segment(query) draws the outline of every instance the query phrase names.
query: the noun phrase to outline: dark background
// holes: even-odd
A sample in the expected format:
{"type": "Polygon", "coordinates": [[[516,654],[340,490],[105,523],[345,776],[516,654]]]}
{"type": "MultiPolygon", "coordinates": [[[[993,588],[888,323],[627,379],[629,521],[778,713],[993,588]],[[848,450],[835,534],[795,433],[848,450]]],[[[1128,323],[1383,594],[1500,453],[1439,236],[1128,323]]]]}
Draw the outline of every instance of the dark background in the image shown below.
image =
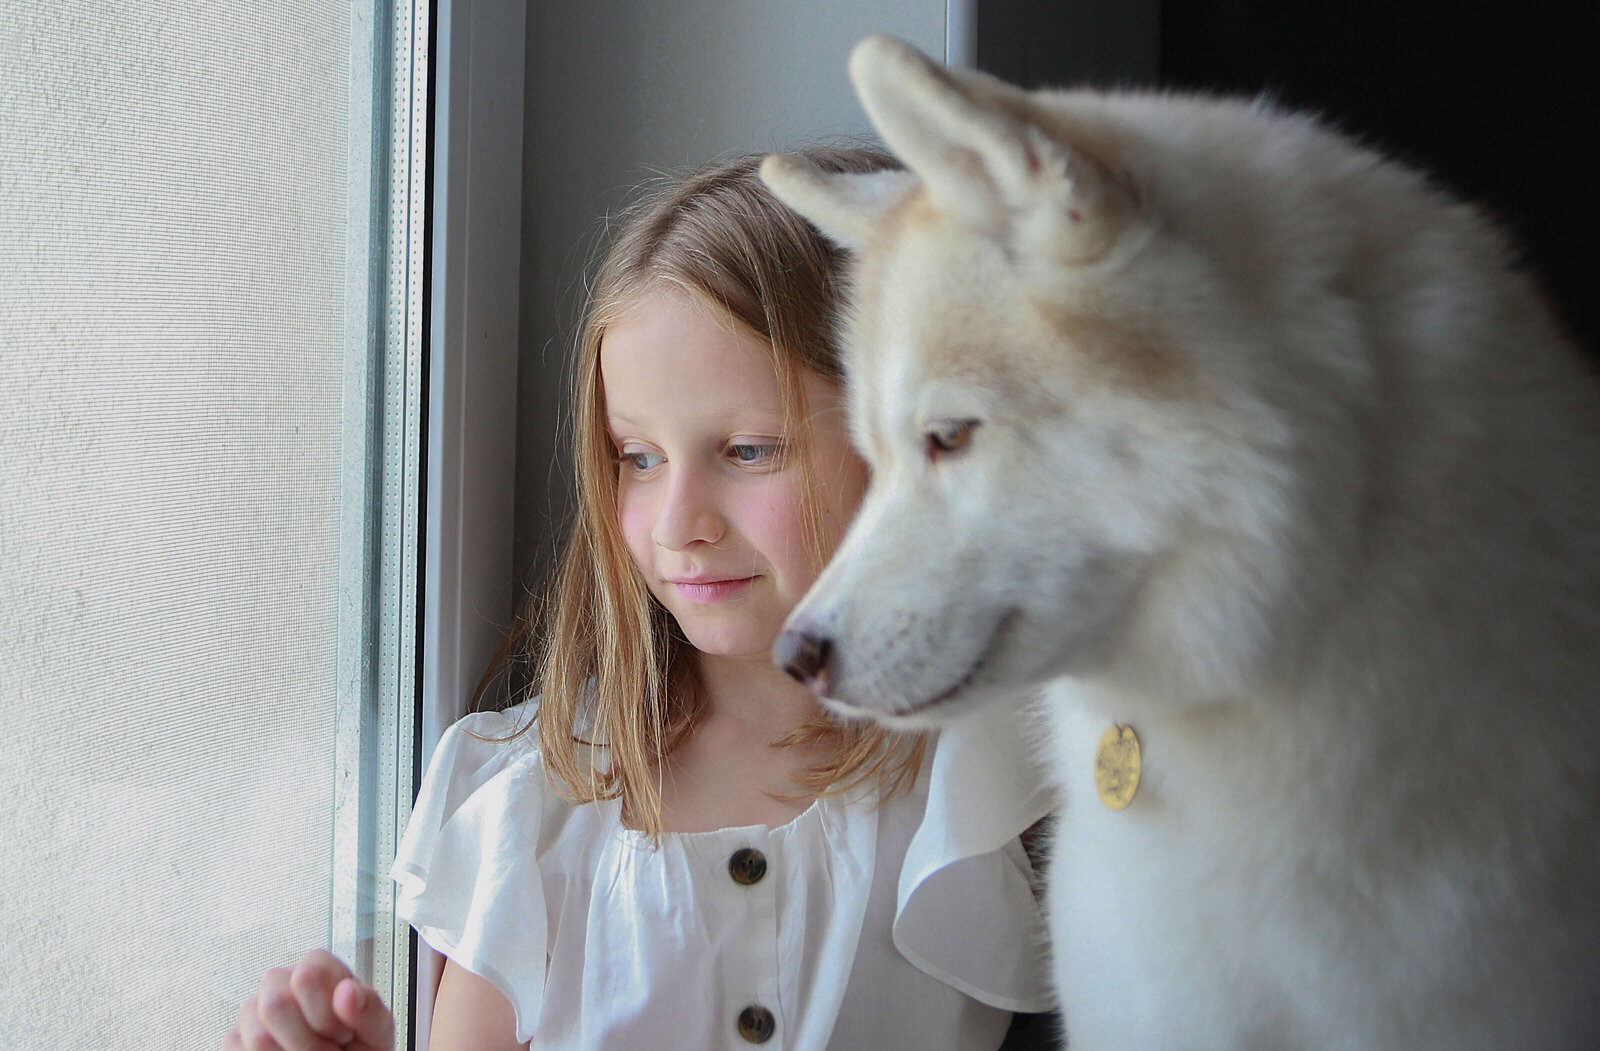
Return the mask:
{"type": "Polygon", "coordinates": [[[978,67],[1030,86],[1084,83],[1149,85],[1270,96],[1293,108],[1311,110],[1381,151],[1432,173],[1440,183],[1483,207],[1505,226],[1554,302],[1559,315],[1595,362],[1600,359],[1600,305],[1594,301],[1595,242],[1600,233],[1600,168],[1589,155],[1597,135],[1596,51],[1600,49],[1600,3],[1588,0],[1440,4],[1411,0],[1310,3],[1303,0],[1115,0],[1105,3],[982,0],[977,8],[978,67]],[[1086,17],[1110,22],[1092,51],[1080,46],[1086,17]],[[1152,21],[1158,25],[1159,52],[1147,46],[1152,21]]]}

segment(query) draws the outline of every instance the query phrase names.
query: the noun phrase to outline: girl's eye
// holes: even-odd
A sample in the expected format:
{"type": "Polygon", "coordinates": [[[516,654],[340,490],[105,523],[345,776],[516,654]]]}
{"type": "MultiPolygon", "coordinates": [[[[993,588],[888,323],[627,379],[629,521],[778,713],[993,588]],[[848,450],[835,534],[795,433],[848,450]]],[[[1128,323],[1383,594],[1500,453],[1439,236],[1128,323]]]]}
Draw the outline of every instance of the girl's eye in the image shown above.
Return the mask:
{"type": "Polygon", "coordinates": [[[617,458],[618,463],[629,467],[636,473],[644,473],[659,465],[663,459],[658,453],[640,451],[642,452],[623,452],[617,458]]]}
{"type": "Polygon", "coordinates": [[[975,430],[982,422],[975,419],[961,419],[947,418],[933,421],[926,429],[924,436],[927,456],[932,459],[962,451],[970,444],[975,430]]]}
{"type": "Polygon", "coordinates": [[[730,446],[729,454],[739,464],[752,466],[772,463],[778,455],[782,446],[772,443],[738,443],[730,446]]]}

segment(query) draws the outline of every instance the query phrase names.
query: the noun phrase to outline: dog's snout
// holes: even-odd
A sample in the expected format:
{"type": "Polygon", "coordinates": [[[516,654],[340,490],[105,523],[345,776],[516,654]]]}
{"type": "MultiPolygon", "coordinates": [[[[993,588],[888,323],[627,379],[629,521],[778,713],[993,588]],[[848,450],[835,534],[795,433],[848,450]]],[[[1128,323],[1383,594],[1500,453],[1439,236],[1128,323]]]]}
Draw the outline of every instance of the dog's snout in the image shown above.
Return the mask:
{"type": "Polygon", "coordinates": [[[833,652],[833,643],[826,635],[791,627],[782,631],[773,644],[773,662],[785,672],[820,695],[826,692],[828,671],[833,652]]]}

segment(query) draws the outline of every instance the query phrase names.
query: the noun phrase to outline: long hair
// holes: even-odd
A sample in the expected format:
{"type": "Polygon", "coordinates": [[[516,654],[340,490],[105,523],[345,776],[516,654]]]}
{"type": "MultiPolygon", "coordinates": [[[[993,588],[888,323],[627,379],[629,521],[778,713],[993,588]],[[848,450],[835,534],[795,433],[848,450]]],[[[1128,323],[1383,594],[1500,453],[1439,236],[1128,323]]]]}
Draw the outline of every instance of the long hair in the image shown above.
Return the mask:
{"type": "MultiPolygon", "coordinates": [[[[648,193],[625,212],[593,282],[573,362],[571,427],[577,495],[574,519],[547,593],[524,613],[497,658],[497,666],[531,645],[539,697],[534,720],[547,767],[559,792],[575,803],[620,797],[624,822],[658,839],[663,830],[661,781],[664,761],[693,730],[705,709],[691,646],[652,594],[628,553],[617,517],[617,467],[607,426],[598,355],[606,329],[647,293],[666,284],[686,292],[760,337],[769,346],[785,410],[786,435],[795,449],[805,492],[816,493],[817,469],[811,454],[810,419],[801,381],[804,369],[837,384],[842,380],[835,323],[842,282],[840,254],[803,219],[772,197],[758,179],[759,154],[711,164],[648,193]]],[[[796,796],[842,793],[879,777],[885,798],[913,784],[924,750],[921,736],[889,734],[867,723],[836,724],[820,714],[776,745],[826,745],[823,759],[796,776],[796,796]]],[[[888,155],[873,150],[812,147],[805,154],[833,171],[868,172],[894,166],[888,155]]],[[[823,550],[821,509],[809,496],[804,511],[808,548],[819,570],[831,552],[823,550]]]]}

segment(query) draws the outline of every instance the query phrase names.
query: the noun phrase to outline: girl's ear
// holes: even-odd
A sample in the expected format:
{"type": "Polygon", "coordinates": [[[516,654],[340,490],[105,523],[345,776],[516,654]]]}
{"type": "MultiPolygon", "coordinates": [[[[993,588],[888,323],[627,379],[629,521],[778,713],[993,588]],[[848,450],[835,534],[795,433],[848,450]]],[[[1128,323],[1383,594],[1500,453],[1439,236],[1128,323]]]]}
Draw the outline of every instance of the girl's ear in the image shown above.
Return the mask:
{"type": "Polygon", "coordinates": [[[1031,94],[979,72],[946,70],[903,41],[880,35],[863,39],[852,51],[848,68],[862,106],[888,146],[918,178],[935,208],[974,227],[1011,240],[1032,241],[1050,256],[1064,262],[1082,262],[1102,254],[1117,237],[1132,209],[1132,199],[1072,132],[1070,119],[1063,111],[1045,124],[1031,94]]]}
{"type": "Polygon", "coordinates": [[[917,179],[908,172],[891,170],[868,173],[843,173],[827,171],[802,156],[776,154],[767,156],[761,165],[760,177],[774,195],[809,220],[828,237],[848,250],[858,250],[864,246],[883,217],[914,188],[917,179]]]}

